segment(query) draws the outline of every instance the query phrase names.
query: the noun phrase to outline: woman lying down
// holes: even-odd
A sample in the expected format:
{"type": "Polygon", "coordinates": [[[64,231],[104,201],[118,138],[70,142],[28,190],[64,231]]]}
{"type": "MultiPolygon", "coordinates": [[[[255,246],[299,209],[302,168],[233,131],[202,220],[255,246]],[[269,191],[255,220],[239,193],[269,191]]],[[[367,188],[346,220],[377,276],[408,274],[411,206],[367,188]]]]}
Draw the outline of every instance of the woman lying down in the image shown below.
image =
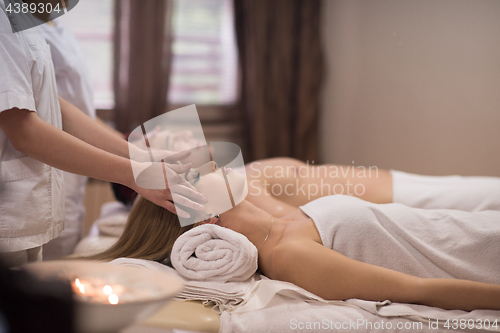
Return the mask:
{"type": "MultiPolygon", "coordinates": [[[[269,278],[290,282],[328,300],[357,299],[420,304],[448,309],[500,309],[500,178],[484,177],[430,177],[413,175],[395,171],[376,170],[377,174],[369,175],[346,171],[350,167],[328,166],[331,174],[313,175],[314,168],[292,159],[271,159],[247,166],[248,197],[233,209],[194,225],[180,227],[177,216],[141,197],[133,208],[123,234],[113,247],[92,259],[110,259],[121,257],[139,258],[160,261],[169,257],[175,240],[183,233],[201,224],[212,223],[243,234],[258,250],[258,262],[260,271],[269,278]],[[297,190],[310,184],[319,184],[337,189],[335,195],[313,194],[297,190]],[[346,195],[337,195],[341,188],[346,191],[349,182],[359,190],[346,195]],[[288,197],[277,191],[277,185],[287,186],[287,193],[296,193],[288,197]],[[283,174],[283,168],[294,171],[290,174],[283,174]],[[340,172],[333,174],[333,167],[340,168],[340,172]]],[[[200,189],[216,185],[211,177],[196,177],[196,170],[191,170],[188,179],[198,179],[194,186],[200,189]]],[[[235,181],[245,182],[241,174],[235,172],[227,174],[235,181]]],[[[208,197],[210,203],[215,197],[208,197]]]]}

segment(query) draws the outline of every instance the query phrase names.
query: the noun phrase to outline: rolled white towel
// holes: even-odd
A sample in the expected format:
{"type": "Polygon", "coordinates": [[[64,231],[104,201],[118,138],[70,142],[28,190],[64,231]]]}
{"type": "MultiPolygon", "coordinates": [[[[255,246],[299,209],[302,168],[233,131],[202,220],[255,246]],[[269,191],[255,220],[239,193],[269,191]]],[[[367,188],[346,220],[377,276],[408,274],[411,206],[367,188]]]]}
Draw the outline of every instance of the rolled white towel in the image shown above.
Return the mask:
{"type": "Polygon", "coordinates": [[[188,231],[179,237],[174,244],[171,255],[171,262],[181,276],[191,280],[206,281],[218,281],[222,282],[231,281],[244,281],[253,275],[256,271],[258,267],[258,252],[255,246],[243,235],[231,230],[217,225],[210,224],[206,224],[194,228],[188,231]]]}

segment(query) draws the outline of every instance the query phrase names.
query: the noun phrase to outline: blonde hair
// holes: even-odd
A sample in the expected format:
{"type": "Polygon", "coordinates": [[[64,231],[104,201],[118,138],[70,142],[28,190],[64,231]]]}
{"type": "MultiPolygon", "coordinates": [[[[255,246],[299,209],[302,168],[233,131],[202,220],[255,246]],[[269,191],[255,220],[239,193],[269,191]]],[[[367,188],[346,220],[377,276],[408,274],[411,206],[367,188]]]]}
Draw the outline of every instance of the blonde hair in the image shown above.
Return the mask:
{"type": "Polygon", "coordinates": [[[130,213],[123,233],[116,243],[109,249],[101,253],[87,257],[84,259],[107,260],[111,260],[122,257],[145,259],[159,261],[169,258],[174,242],[180,235],[194,227],[194,225],[190,225],[181,227],[177,216],[164,208],[157,205],[141,197],[136,202],[130,213]]]}

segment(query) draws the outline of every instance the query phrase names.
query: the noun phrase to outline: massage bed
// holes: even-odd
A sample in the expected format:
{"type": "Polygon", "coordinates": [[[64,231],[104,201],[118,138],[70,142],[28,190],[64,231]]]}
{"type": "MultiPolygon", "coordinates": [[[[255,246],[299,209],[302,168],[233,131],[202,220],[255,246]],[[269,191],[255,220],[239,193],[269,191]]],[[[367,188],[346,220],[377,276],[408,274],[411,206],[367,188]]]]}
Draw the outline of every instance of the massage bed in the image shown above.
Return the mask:
{"type": "MultiPolygon", "coordinates": [[[[385,302],[371,302],[353,299],[351,300],[326,302],[298,287],[285,282],[270,280],[263,276],[256,274],[253,283],[243,297],[244,301],[232,306],[216,304],[205,297],[189,297],[183,300],[174,300],[139,325],[160,328],[168,332],[173,329],[201,332],[284,332],[288,331],[309,332],[319,331],[338,332],[354,332],[375,330],[381,332],[415,331],[428,332],[448,332],[452,331],[483,332],[500,331],[500,311],[477,310],[470,312],[455,310],[451,311],[433,307],[385,302]],[[489,325],[485,328],[488,319],[489,325]]],[[[80,254],[90,254],[102,251],[114,243],[123,229],[128,211],[124,206],[117,202],[104,204],[99,218],[94,224],[89,235],[80,242],[74,252],[80,254]]],[[[124,259],[126,264],[128,260],[135,260],[130,264],[147,267],[152,263],[168,270],[174,270],[170,267],[154,262],[141,264],[140,259],[124,259]]]]}

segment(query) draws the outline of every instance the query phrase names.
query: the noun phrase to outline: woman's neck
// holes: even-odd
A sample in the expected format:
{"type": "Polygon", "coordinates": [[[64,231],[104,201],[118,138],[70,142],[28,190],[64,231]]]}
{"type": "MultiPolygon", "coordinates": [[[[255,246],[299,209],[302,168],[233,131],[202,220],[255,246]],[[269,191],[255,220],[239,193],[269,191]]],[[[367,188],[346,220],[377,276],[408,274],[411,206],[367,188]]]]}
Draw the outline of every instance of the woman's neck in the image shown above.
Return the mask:
{"type": "Polygon", "coordinates": [[[277,223],[276,218],[274,218],[268,213],[245,200],[242,201],[242,202],[232,209],[220,215],[218,225],[231,229],[244,235],[259,249],[270,232],[272,223],[277,223]],[[273,218],[275,222],[271,222],[273,218]]]}

